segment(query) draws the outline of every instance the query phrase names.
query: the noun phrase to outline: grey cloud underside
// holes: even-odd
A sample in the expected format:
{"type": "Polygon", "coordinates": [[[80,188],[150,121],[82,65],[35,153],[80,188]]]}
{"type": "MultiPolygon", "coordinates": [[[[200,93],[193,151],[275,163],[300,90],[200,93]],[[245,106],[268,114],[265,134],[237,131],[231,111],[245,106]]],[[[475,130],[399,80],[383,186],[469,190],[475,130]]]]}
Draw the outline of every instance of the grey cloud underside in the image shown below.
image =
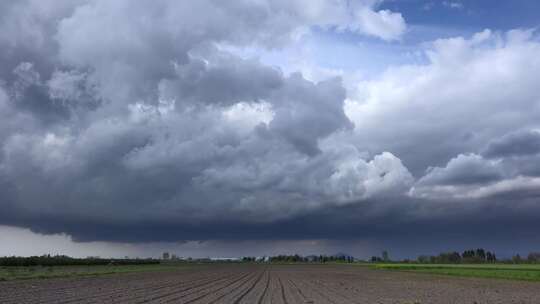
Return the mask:
{"type": "MultiPolygon", "coordinates": [[[[416,255],[419,249],[435,252],[440,244],[441,238],[454,242],[454,246],[463,246],[464,242],[472,245],[489,243],[502,251],[510,248],[497,247],[497,241],[526,240],[531,241],[539,237],[536,232],[539,228],[538,206],[530,196],[527,200],[528,208],[508,204],[505,197],[494,200],[476,200],[465,203],[442,206],[431,206],[431,210],[427,214],[425,208],[431,204],[424,201],[401,199],[399,203],[406,203],[414,205],[388,208],[382,213],[365,215],[366,210],[380,209],[374,204],[384,204],[389,202],[373,201],[312,212],[290,218],[267,223],[254,223],[237,220],[232,221],[217,219],[206,222],[190,223],[163,220],[155,221],[139,221],[135,224],[116,221],[93,220],[86,217],[46,217],[34,218],[13,216],[2,221],[8,224],[27,227],[43,234],[71,232],[75,241],[147,242],[172,242],[192,240],[266,240],[331,239],[341,241],[360,239],[374,240],[392,246],[398,245],[416,255]]],[[[452,245],[439,247],[443,250],[451,250],[452,245]]]]}
{"type": "Polygon", "coordinates": [[[515,157],[535,155],[540,153],[540,132],[532,130],[523,130],[508,134],[499,139],[493,140],[483,152],[483,155],[490,158],[505,157],[515,157]]]}
{"type": "MultiPolygon", "coordinates": [[[[522,109],[539,106],[535,77],[540,70],[538,41],[521,32],[495,37],[458,38],[435,42],[429,65],[406,67],[367,84],[359,108],[350,109],[344,100],[351,99],[339,78],[314,83],[297,72],[286,76],[279,68],[266,66],[255,60],[241,58],[220,48],[221,43],[239,46],[276,47],[291,42],[296,31],[309,26],[336,27],[392,41],[397,36],[390,26],[380,33],[365,23],[378,16],[373,1],[360,2],[357,24],[344,3],[334,11],[324,7],[305,13],[302,0],[289,2],[159,1],[134,5],[126,1],[26,1],[4,6],[0,37],[0,71],[0,224],[28,227],[42,233],[67,233],[80,241],[104,240],[137,242],[222,239],[390,238],[417,234],[429,229],[445,234],[464,234],[472,229],[482,234],[491,231],[484,227],[495,221],[513,229],[536,228],[538,221],[539,158],[537,112],[522,109]],[[481,67],[495,57],[503,68],[511,66],[510,73],[485,73],[481,67]],[[456,68],[454,54],[465,56],[463,70],[456,68]],[[429,102],[444,108],[433,117],[429,102]],[[500,114],[509,109],[506,100],[516,100],[509,115],[500,114]],[[473,113],[486,116],[484,121],[471,121],[473,113]],[[490,40],[502,39],[501,46],[491,46],[490,40]],[[471,71],[473,76],[486,81],[469,82],[471,71]],[[352,24],[342,24],[345,15],[352,24]]],[[[388,20],[398,16],[385,12],[388,20]]]]}
{"type": "Polygon", "coordinates": [[[483,158],[476,155],[459,155],[459,156],[449,161],[445,168],[428,168],[427,174],[421,178],[418,184],[445,185],[456,185],[484,183],[500,180],[503,178],[503,171],[495,164],[485,161],[483,158]]]}

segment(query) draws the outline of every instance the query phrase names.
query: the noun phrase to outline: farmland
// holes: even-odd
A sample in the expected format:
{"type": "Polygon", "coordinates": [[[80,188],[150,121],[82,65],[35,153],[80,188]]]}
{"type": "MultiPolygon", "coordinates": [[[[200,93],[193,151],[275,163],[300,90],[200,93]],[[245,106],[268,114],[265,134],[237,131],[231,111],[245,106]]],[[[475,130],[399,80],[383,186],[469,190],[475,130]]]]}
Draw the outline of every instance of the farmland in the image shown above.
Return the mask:
{"type": "Polygon", "coordinates": [[[396,271],[383,271],[364,266],[300,264],[281,265],[271,264],[247,264],[206,264],[189,267],[179,267],[174,270],[115,274],[103,276],[88,276],[39,280],[21,280],[0,282],[0,298],[2,303],[219,303],[278,303],[282,304],[303,303],[497,303],[540,303],[539,283],[534,282],[439,276],[396,271]]]}
{"type": "Polygon", "coordinates": [[[62,277],[87,276],[92,276],[108,274],[155,271],[177,270],[182,267],[190,267],[186,265],[179,265],[156,264],[152,265],[112,265],[72,266],[0,266],[0,281],[4,281],[26,279],[40,279],[62,277]]]}
{"type": "Polygon", "coordinates": [[[438,274],[471,277],[491,278],[536,281],[540,281],[540,264],[520,264],[516,265],[510,264],[402,264],[396,263],[398,264],[378,264],[373,267],[380,269],[403,271],[409,271],[421,273],[438,274]]]}

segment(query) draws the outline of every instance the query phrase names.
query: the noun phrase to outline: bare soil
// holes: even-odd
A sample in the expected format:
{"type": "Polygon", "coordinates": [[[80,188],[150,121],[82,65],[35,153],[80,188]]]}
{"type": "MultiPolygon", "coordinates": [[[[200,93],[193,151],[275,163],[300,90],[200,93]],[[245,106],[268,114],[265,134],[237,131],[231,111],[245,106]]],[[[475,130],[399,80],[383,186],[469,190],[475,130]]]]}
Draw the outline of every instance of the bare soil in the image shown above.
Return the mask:
{"type": "Polygon", "coordinates": [[[0,282],[0,303],[205,303],[263,304],[272,303],[282,304],[305,303],[400,303],[404,304],[427,303],[540,303],[540,283],[489,279],[463,278],[376,270],[360,266],[338,265],[272,265],[221,264],[217,265],[207,265],[175,271],[109,275],[102,276],[40,280],[0,282]]]}

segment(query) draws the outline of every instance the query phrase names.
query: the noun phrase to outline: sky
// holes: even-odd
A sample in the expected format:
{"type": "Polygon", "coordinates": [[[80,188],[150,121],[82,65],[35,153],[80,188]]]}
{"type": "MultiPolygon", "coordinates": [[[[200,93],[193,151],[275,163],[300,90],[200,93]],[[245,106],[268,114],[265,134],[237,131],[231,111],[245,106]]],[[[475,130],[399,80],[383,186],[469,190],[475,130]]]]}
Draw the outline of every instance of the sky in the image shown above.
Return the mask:
{"type": "Polygon", "coordinates": [[[325,254],[344,252],[364,259],[387,249],[392,257],[400,258],[482,246],[503,256],[540,250],[540,43],[539,1],[319,0],[159,1],[57,0],[1,1],[0,6],[0,255],[68,254],[72,256],[157,257],[164,251],[195,257],[261,256],[286,253],[325,254]]]}

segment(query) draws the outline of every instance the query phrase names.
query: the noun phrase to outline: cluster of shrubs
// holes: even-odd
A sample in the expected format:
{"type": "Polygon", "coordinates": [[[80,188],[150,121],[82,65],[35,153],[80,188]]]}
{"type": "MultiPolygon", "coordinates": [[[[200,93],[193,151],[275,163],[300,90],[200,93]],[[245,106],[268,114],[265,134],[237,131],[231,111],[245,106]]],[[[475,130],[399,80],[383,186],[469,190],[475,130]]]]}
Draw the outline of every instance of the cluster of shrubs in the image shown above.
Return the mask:
{"type": "Polygon", "coordinates": [[[43,256],[20,257],[15,256],[9,257],[0,257],[0,266],[59,266],[78,265],[82,266],[101,265],[136,265],[159,264],[159,260],[153,259],[108,259],[96,257],[80,258],[74,258],[63,255],[57,255],[53,256],[49,255],[41,255],[43,256]]]}

